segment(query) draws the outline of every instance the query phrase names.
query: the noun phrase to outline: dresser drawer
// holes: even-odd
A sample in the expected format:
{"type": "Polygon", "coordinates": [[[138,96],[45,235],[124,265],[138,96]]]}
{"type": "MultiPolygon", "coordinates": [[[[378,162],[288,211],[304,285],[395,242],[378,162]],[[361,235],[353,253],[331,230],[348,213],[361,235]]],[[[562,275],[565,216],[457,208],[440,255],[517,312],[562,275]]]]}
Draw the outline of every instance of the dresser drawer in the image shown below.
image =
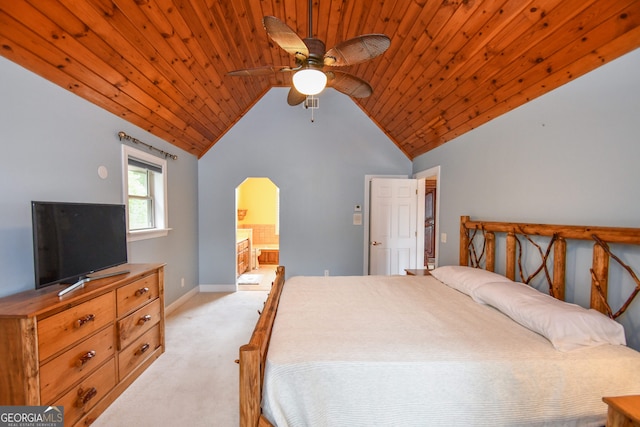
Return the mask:
{"type": "Polygon", "coordinates": [[[115,320],[115,299],[114,292],[110,292],[103,295],[42,320],[38,320],[38,336],[39,360],[44,360],[75,342],[92,334],[115,320]]]}
{"type": "Polygon", "coordinates": [[[111,358],[106,364],[101,367],[75,387],[74,387],[52,405],[64,405],[64,414],[65,426],[70,426],[95,406],[116,384],[116,378],[115,359],[111,358]]]}
{"type": "Polygon", "coordinates": [[[159,283],[158,274],[156,273],[138,280],[116,290],[117,310],[117,315],[120,317],[138,308],[152,300],[158,298],[159,294],[159,283]]]}
{"type": "Polygon", "coordinates": [[[134,312],[118,322],[119,351],[123,349],[141,335],[159,322],[161,314],[161,302],[159,298],[134,312]]]}
{"type": "Polygon", "coordinates": [[[159,325],[156,325],[134,341],[126,348],[120,352],[118,356],[119,366],[119,380],[121,381],[134,369],[151,355],[160,345],[160,329],[159,325]]]}
{"type": "Polygon", "coordinates": [[[40,367],[40,379],[41,401],[50,402],[60,393],[89,373],[115,354],[115,337],[114,326],[111,325],[94,335],[78,344],[40,367]]]}

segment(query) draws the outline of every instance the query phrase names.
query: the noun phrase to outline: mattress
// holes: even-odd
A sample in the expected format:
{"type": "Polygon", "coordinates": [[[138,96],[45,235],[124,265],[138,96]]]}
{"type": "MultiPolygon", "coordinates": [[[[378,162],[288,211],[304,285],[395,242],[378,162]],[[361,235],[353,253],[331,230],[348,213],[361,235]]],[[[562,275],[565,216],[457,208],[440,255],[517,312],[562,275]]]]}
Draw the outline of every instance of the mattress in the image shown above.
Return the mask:
{"type": "Polygon", "coordinates": [[[266,360],[262,407],[264,416],[276,426],[597,426],[605,424],[607,407],[602,401],[603,396],[640,394],[640,353],[623,346],[606,345],[560,353],[543,337],[521,326],[493,308],[476,303],[469,297],[428,276],[354,276],[350,277],[295,277],[288,280],[283,289],[266,360]]]}

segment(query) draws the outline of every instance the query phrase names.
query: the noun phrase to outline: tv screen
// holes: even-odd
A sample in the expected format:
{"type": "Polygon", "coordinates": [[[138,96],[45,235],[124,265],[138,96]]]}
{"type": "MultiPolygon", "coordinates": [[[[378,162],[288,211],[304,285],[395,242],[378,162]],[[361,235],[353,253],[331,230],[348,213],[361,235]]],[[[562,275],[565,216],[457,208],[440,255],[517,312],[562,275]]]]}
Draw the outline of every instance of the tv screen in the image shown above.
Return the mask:
{"type": "Polygon", "coordinates": [[[125,263],[127,262],[126,227],[125,205],[48,202],[33,201],[32,208],[34,259],[36,289],[59,283],[72,284],[93,272],[125,263]]]}

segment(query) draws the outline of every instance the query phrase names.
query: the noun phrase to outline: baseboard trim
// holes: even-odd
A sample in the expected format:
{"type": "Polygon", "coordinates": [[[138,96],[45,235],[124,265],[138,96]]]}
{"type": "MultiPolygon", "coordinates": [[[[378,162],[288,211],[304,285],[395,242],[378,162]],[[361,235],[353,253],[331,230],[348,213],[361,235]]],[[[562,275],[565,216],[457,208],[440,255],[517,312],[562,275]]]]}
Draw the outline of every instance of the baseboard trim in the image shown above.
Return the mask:
{"type": "Polygon", "coordinates": [[[198,293],[199,293],[199,289],[197,287],[192,289],[180,297],[175,301],[169,305],[165,307],[165,316],[169,315],[173,311],[175,311],[178,307],[187,302],[187,301],[198,293]]]}
{"type": "Polygon", "coordinates": [[[214,285],[212,284],[206,285],[201,284],[199,287],[200,292],[233,292],[237,291],[237,287],[235,284],[219,285],[214,285]]]}

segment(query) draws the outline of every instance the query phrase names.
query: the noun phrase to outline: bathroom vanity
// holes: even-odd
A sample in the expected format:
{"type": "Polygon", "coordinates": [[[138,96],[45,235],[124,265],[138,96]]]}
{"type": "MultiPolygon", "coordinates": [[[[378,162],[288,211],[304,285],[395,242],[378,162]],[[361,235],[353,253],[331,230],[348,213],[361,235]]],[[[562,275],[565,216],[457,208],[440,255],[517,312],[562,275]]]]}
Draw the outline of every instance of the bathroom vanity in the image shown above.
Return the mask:
{"type": "Polygon", "coordinates": [[[249,239],[244,239],[237,242],[237,276],[239,276],[246,272],[250,267],[250,256],[249,239]]]}

